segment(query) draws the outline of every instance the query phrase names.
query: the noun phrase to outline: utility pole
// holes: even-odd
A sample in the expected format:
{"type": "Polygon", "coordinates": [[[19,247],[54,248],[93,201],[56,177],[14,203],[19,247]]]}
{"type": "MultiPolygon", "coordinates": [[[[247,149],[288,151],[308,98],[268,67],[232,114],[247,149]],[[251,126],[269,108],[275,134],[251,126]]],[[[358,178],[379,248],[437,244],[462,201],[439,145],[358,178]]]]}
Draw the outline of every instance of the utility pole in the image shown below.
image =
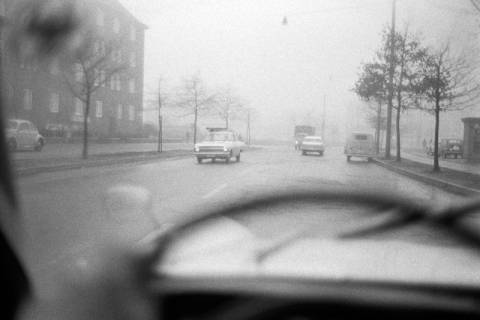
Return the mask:
{"type": "Polygon", "coordinates": [[[325,126],[326,108],[326,94],[324,94],[323,101],[323,111],[322,122],[321,131],[322,139],[325,140],[325,126]]]}
{"type": "Polygon", "coordinates": [[[391,155],[391,127],[392,119],[393,97],[394,92],[393,84],[393,80],[395,68],[395,39],[394,41],[395,33],[395,28],[396,6],[396,0],[392,0],[392,15],[390,41],[390,63],[389,74],[388,97],[387,118],[386,139],[385,154],[385,158],[390,159],[391,155]]]}
{"type": "Polygon", "coordinates": [[[158,143],[157,150],[159,153],[163,152],[163,121],[161,112],[162,106],[161,84],[161,78],[159,81],[159,86],[158,91],[159,89],[158,100],[158,127],[159,125],[158,132],[158,143]]]}
{"type": "Polygon", "coordinates": [[[251,136],[250,127],[250,110],[247,110],[247,132],[246,139],[247,145],[250,145],[251,141],[250,134],[251,136]]]}

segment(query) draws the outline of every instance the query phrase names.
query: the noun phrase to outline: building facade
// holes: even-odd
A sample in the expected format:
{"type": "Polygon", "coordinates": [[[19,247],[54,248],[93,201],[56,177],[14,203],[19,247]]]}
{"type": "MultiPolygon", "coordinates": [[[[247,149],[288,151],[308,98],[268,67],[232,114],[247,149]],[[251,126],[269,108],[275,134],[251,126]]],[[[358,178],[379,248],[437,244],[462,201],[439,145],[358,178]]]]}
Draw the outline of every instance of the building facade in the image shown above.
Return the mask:
{"type": "MultiPolygon", "coordinates": [[[[140,22],[116,0],[84,0],[93,25],[93,30],[102,38],[122,38],[121,44],[113,53],[117,62],[121,62],[125,67],[122,71],[108,78],[92,95],[88,120],[90,135],[100,137],[133,137],[141,134],[143,122],[144,43],[146,26],[140,22]]],[[[2,76],[4,91],[4,97],[7,107],[6,117],[31,120],[46,136],[62,136],[66,134],[80,135],[83,130],[85,103],[74,95],[70,87],[66,83],[66,76],[76,77],[74,65],[65,66],[63,62],[54,59],[40,63],[32,59],[25,60],[19,59],[7,50],[2,50],[2,76]]],[[[4,17],[8,17],[9,9],[12,0],[0,0],[4,17]]],[[[2,48],[5,47],[5,35],[2,35],[2,48]]]]}

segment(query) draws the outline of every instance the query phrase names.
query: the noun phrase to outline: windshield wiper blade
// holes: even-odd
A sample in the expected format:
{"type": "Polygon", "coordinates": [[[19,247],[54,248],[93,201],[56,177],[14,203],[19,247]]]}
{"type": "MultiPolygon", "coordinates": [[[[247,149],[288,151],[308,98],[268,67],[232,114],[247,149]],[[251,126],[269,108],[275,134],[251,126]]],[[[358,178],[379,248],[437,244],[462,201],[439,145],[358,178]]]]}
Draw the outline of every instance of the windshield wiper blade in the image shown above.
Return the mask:
{"type": "Polygon", "coordinates": [[[383,223],[377,225],[340,234],[338,237],[342,239],[352,239],[375,235],[404,228],[412,225],[425,224],[429,224],[440,227],[453,235],[464,243],[476,249],[480,249],[480,233],[472,228],[468,223],[462,223],[462,219],[468,215],[476,211],[480,211],[480,200],[477,199],[465,205],[455,206],[435,212],[430,213],[419,211],[414,211],[407,213],[394,209],[395,217],[383,223]]]}
{"type": "Polygon", "coordinates": [[[426,214],[418,211],[414,211],[406,214],[400,212],[401,210],[397,208],[396,210],[391,210],[395,213],[395,217],[385,222],[364,228],[346,232],[344,232],[337,236],[338,238],[343,239],[348,239],[363,238],[369,236],[376,235],[388,232],[409,226],[417,223],[426,219],[426,214]]]}

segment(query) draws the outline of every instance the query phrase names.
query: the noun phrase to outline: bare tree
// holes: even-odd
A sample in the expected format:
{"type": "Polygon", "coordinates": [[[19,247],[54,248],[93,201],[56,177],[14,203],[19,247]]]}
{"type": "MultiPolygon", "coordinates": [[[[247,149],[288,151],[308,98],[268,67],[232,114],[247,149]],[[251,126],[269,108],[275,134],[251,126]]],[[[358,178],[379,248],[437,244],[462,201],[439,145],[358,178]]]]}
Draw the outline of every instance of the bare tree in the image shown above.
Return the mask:
{"type": "Polygon", "coordinates": [[[426,49],[422,47],[419,40],[408,31],[407,25],[403,34],[396,34],[396,44],[397,64],[394,76],[394,92],[396,103],[392,106],[396,111],[396,161],[401,161],[401,128],[400,123],[401,113],[410,108],[414,108],[416,91],[414,87],[418,82],[421,77],[420,66],[426,54],[426,49]]]}
{"type": "Polygon", "coordinates": [[[186,111],[186,116],[193,116],[193,143],[196,144],[197,140],[197,132],[199,113],[202,111],[210,110],[215,104],[216,99],[214,94],[208,94],[207,90],[199,75],[197,74],[189,78],[184,80],[183,85],[180,87],[175,104],[178,107],[186,111]]]}
{"type": "Polygon", "coordinates": [[[230,88],[219,91],[215,96],[215,102],[211,110],[216,114],[221,117],[225,124],[225,128],[229,129],[230,125],[230,121],[242,117],[246,112],[244,105],[239,97],[235,96],[230,88]]]}
{"type": "Polygon", "coordinates": [[[464,109],[473,106],[479,102],[480,94],[480,86],[477,75],[477,71],[469,60],[463,55],[459,55],[452,52],[450,45],[447,44],[437,50],[431,50],[424,60],[422,67],[422,78],[416,88],[422,99],[419,103],[420,108],[434,115],[435,119],[434,148],[434,157],[433,172],[440,172],[439,160],[439,144],[440,112],[444,112],[464,109]]]}
{"type": "Polygon", "coordinates": [[[63,73],[66,84],[71,93],[83,103],[83,139],[82,158],[88,158],[88,121],[91,107],[92,97],[97,90],[107,84],[113,77],[118,75],[126,70],[126,64],[121,62],[121,56],[120,52],[123,42],[119,39],[104,39],[100,37],[93,31],[89,31],[84,34],[83,43],[74,53],[63,73]]]}

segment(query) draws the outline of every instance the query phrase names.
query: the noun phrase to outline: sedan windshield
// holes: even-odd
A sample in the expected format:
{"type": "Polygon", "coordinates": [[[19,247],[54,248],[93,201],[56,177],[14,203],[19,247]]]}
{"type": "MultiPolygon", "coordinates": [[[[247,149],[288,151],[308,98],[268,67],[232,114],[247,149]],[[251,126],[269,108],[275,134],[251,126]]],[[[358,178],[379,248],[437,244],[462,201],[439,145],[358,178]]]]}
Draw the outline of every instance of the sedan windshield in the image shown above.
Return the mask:
{"type": "Polygon", "coordinates": [[[205,140],[208,141],[229,141],[233,140],[233,138],[232,134],[228,133],[210,133],[205,140]]]}
{"type": "MultiPolygon", "coordinates": [[[[32,130],[4,130],[5,163],[11,163],[21,218],[0,228],[11,231],[36,286],[48,297],[53,296],[61,278],[89,274],[102,250],[109,245],[136,244],[150,234],[203,214],[206,210],[264,195],[297,195],[298,191],[324,190],[338,194],[349,192],[386,193],[390,199],[408,198],[407,203],[428,207],[428,214],[463,205],[480,196],[480,0],[464,1],[438,0],[320,0],[68,0],[0,0],[2,108],[7,129],[15,129],[20,122],[32,130]],[[17,223],[23,232],[9,226],[17,223]]],[[[468,251],[463,243],[451,238],[442,227],[415,224],[351,238],[342,235],[394,220],[416,221],[415,210],[378,205],[351,205],[345,195],[337,202],[316,206],[299,196],[293,202],[252,209],[248,216],[231,216],[254,244],[250,254],[287,237],[294,239],[286,249],[265,256],[272,275],[323,276],[333,279],[359,279],[374,274],[376,279],[417,282],[422,274],[428,283],[473,283],[480,288],[480,270],[475,251],[468,251]],[[462,278],[455,278],[455,270],[462,270],[462,278]]],[[[235,255],[245,243],[234,238],[228,250],[205,250],[211,255],[192,254],[200,265],[215,274],[220,257],[244,273],[248,270],[235,255]]],[[[192,250],[234,235],[221,228],[208,230],[206,238],[195,243],[192,250]]],[[[480,234],[480,219],[472,211],[461,220],[480,234]]]]}

